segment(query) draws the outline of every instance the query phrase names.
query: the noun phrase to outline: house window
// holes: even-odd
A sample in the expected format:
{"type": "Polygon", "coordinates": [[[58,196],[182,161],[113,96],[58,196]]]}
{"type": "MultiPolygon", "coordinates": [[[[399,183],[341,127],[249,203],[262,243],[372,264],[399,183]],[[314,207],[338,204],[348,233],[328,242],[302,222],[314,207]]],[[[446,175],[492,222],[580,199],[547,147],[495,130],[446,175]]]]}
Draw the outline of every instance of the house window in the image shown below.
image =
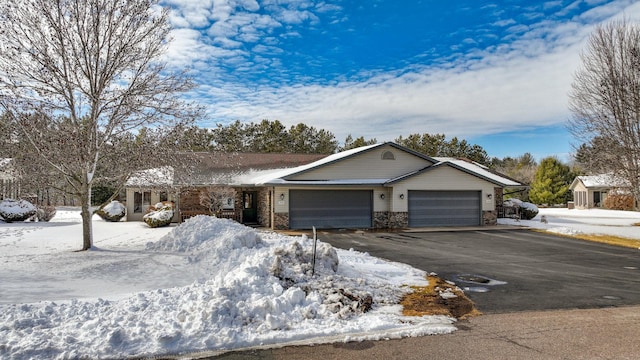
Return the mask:
{"type": "Polygon", "coordinates": [[[159,196],[159,200],[162,202],[164,202],[168,201],[168,193],[166,192],[160,192],[159,196]]]}
{"type": "Polygon", "coordinates": [[[577,196],[577,205],[583,207],[587,207],[588,205],[586,199],[587,201],[587,192],[583,191],[578,191],[580,192],[576,192],[577,196]]]}
{"type": "Polygon", "coordinates": [[[382,160],[395,160],[395,158],[394,154],[390,151],[385,151],[382,155],[382,160]]]}
{"type": "Polygon", "coordinates": [[[135,192],[134,195],[134,213],[141,213],[145,211],[150,205],[151,196],[151,192],[147,191],[145,192],[135,192]]]}
{"type": "Polygon", "coordinates": [[[250,209],[254,208],[254,194],[250,192],[246,192],[245,194],[244,192],[244,208],[246,209],[250,209]]]}

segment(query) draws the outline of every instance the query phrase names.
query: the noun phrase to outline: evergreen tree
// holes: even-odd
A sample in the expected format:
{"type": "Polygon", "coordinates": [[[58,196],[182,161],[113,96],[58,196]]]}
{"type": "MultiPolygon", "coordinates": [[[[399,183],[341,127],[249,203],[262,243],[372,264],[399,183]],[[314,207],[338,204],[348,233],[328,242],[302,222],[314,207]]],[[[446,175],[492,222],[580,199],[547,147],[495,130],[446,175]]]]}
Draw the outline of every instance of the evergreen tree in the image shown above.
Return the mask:
{"type": "Polygon", "coordinates": [[[314,126],[310,127],[302,123],[296,125],[291,127],[288,132],[289,142],[287,152],[296,153],[306,153],[310,154],[314,153],[319,154],[329,154],[334,153],[337,148],[337,142],[333,134],[323,129],[318,131],[314,126]]]}
{"type": "Polygon", "coordinates": [[[458,140],[456,136],[447,142],[445,134],[437,134],[433,135],[425,133],[423,134],[412,134],[405,138],[401,136],[395,139],[395,142],[401,145],[426,155],[434,157],[446,157],[465,158],[484,165],[489,164],[490,160],[485,150],[480,146],[475,144],[471,145],[465,140],[458,140]]]}
{"type": "Polygon", "coordinates": [[[374,138],[369,140],[364,140],[366,139],[362,136],[359,137],[354,140],[351,134],[349,134],[346,138],[343,146],[339,148],[339,151],[344,151],[364,146],[376,144],[378,139],[374,138]]]}
{"type": "Polygon", "coordinates": [[[529,194],[529,198],[533,203],[551,205],[564,203],[570,196],[569,188],[570,184],[574,177],[569,167],[560,162],[557,158],[551,157],[547,157],[541,161],[540,165],[537,170],[534,177],[529,194]]]}

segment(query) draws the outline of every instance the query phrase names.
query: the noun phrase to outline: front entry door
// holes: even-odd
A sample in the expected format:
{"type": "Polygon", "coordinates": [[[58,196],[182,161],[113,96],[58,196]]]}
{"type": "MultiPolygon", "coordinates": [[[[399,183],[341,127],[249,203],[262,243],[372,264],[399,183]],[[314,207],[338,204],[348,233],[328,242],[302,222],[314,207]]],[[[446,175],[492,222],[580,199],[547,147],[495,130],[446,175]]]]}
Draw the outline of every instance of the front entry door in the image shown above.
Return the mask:
{"type": "Polygon", "coordinates": [[[243,194],[243,215],[242,222],[245,224],[258,224],[257,209],[257,191],[244,191],[243,194]]]}

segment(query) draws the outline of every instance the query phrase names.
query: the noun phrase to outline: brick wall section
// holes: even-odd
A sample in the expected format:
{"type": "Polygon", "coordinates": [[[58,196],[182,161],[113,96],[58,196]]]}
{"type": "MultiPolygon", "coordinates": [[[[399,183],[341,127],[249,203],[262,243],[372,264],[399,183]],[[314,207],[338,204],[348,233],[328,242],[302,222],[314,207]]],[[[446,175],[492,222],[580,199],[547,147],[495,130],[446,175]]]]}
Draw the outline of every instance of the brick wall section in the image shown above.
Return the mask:
{"type": "Polygon", "coordinates": [[[389,218],[389,228],[395,229],[396,228],[407,228],[409,224],[408,223],[408,212],[391,212],[389,218]]]}
{"type": "Polygon", "coordinates": [[[269,189],[263,189],[258,190],[257,199],[258,203],[257,204],[257,211],[258,223],[262,226],[267,227],[271,227],[271,197],[269,189]]]}
{"type": "Polygon", "coordinates": [[[488,226],[492,226],[497,225],[497,212],[495,211],[483,211],[483,225],[488,226]]]}
{"type": "Polygon", "coordinates": [[[180,196],[180,210],[184,211],[197,212],[203,214],[209,215],[210,211],[207,207],[200,204],[200,190],[206,190],[206,188],[189,188],[181,191],[180,196]]]}
{"type": "Polygon", "coordinates": [[[237,217],[242,224],[242,217],[243,203],[244,199],[243,198],[243,193],[241,188],[234,188],[235,192],[234,197],[234,211],[237,217]]]}
{"type": "Polygon", "coordinates": [[[373,225],[373,229],[391,229],[404,228],[408,227],[408,212],[388,212],[374,212],[373,225]]]}
{"type": "Polygon", "coordinates": [[[383,212],[374,212],[373,215],[373,228],[376,229],[383,229],[388,227],[389,214],[390,213],[385,211],[383,212]]]}
{"type": "Polygon", "coordinates": [[[287,213],[276,213],[274,214],[274,218],[273,229],[276,230],[288,230],[289,228],[289,214],[287,213]]]}

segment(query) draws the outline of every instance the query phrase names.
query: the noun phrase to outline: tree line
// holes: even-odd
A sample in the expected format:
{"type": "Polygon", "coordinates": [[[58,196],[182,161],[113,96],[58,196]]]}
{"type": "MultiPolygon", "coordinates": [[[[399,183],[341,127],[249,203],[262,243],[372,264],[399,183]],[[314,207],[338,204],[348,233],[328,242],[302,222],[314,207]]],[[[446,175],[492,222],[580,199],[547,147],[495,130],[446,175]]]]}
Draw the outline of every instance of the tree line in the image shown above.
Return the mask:
{"type": "MultiPolygon", "coordinates": [[[[279,120],[266,120],[256,123],[245,123],[238,121],[225,125],[219,124],[213,129],[203,128],[196,125],[178,126],[171,128],[143,128],[113,136],[103,154],[95,175],[94,193],[102,194],[94,200],[100,202],[110,198],[112,192],[120,188],[132,173],[149,166],[176,165],[182,161],[179,153],[190,152],[296,153],[330,154],[377,143],[377,139],[354,138],[349,134],[341,145],[331,132],[301,123],[286,128],[279,120]]],[[[556,158],[544,158],[539,164],[529,152],[516,157],[490,158],[482,147],[454,137],[448,140],[444,134],[432,134],[424,133],[397,137],[394,141],[403,146],[431,157],[445,157],[462,158],[476,162],[531,187],[529,191],[512,192],[509,196],[541,204],[566,203],[571,197],[569,186],[574,177],[590,169],[589,164],[581,161],[590,158],[579,151],[575,162],[571,165],[563,163],[556,158]]],[[[33,152],[28,150],[31,142],[37,142],[39,151],[49,153],[48,162],[74,164],[81,163],[72,144],[78,129],[72,126],[68,119],[52,119],[43,114],[22,115],[22,120],[6,113],[0,117],[0,129],[3,135],[0,144],[4,156],[13,158],[24,178],[23,188],[36,189],[55,189],[62,192],[70,192],[70,183],[59,180],[53,171],[48,177],[41,171],[49,165],[33,152]],[[18,131],[15,120],[29,123],[40,137],[31,135],[31,140],[26,139],[24,134],[18,131]]]]}
{"type": "MultiPolygon", "coordinates": [[[[362,136],[355,138],[350,134],[340,143],[332,132],[302,123],[292,126],[288,128],[278,120],[269,120],[265,119],[257,123],[236,121],[226,125],[219,124],[213,129],[204,128],[192,125],[174,133],[175,137],[170,139],[178,149],[188,151],[208,151],[258,153],[300,153],[331,154],[359,147],[378,143],[376,138],[366,139],[362,136]]],[[[401,135],[394,139],[394,142],[418,152],[434,157],[450,157],[465,158],[488,166],[491,160],[485,150],[479,145],[470,143],[465,140],[460,140],[456,137],[447,140],[445,134],[411,134],[405,137],[401,135]]]]}

